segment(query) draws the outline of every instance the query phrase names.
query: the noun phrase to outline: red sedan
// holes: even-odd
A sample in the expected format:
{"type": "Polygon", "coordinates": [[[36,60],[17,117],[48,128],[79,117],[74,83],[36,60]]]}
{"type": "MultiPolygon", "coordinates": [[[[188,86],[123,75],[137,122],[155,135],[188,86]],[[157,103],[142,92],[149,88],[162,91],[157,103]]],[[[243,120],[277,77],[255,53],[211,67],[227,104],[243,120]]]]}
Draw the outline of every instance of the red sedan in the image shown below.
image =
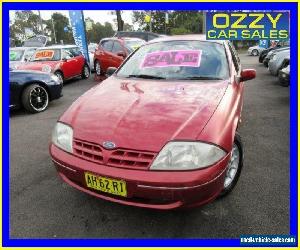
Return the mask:
{"type": "Polygon", "coordinates": [[[86,60],[80,51],[79,48],[73,45],[60,45],[56,46],[53,46],[37,49],[35,53],[31,59],[31,61],[18,66],[18,69],[27,70],[36,70],[55,74],[62,83],[67,80],[80,76],[84,79],[89,77],[90,73],[90,69],[86,60]]]}
{"type": "Polygon", "coordinates": [[[124,204],[157,209],[172,209],[202,205],[230,192],[237,182],[243,165],[243,147],[241,139],[237,131],[241,116],[243,100],[244,81],[254,78],[257,73],[252,69],[242,69],[238,56],[230,42],[224,41],[206,41],[204,36],[197,35],[162,38],[148,43],[136,50],[126,62],[106,80],[80,97],[59,119],[54,129],[50,149],[51,156],[59,174],[64,181],[77,189],[99,198],[124,204]]]}
{"type": "Polygon", "coordinates": [[[94,54],[94,69],[97,75],[103,75],[107,71],[108,67],[119,67],[127,56],[131,53],[136,49],[145,43],[145,41],[141,39],[137,38],[127,38],[106,38],[101,40],[94,54]]]}

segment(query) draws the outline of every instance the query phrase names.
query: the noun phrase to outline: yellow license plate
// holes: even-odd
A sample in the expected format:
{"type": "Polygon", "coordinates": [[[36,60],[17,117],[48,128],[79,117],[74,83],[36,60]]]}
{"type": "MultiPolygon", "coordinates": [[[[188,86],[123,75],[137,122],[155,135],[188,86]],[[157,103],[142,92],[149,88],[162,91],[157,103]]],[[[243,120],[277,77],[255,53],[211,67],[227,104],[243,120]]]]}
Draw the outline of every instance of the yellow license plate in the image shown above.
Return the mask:
{"type": "Polygon", "coordinates": [[[98,190],[104,192],[120,196],[126,197],[127,195],[126,182],[122,180],[118,180],[107,178],[108,177],[97,176],[93,174],[86,172],[85,173],[85,179],[87,187],[98,190]]]}

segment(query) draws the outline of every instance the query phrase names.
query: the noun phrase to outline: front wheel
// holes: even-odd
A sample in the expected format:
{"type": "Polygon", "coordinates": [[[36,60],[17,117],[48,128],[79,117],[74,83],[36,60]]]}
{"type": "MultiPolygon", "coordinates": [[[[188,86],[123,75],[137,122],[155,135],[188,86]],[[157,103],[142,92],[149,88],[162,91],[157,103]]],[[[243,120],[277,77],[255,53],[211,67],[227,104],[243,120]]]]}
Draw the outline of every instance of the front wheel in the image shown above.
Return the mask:
{"type": "Polygon", "coordinates": [[[23,91],[22,96],[22,103],[24,108],[28,111],[32,113],[36,113],[41,112],[47,109],[49,102],[49,96],[47,90],[42,86],[37,84],[34,84],[30,85],[23,91]]]}
{"type": "Polygon", "coordinates": [[[236,184],[239,178],[243,164],[243,146],[241,138],[239,134],[236,134],[235,137],[232,150],[231,153],[231,157],[227,166],[224,182],[223,189],[220,195],[220,196],[224,196],[228,194],[232,191],[236,184]]]}
{"type": "Polygon", "coordinates": [[[94,64],[94,67],[96,75],[98,76],[102,75],[102,71],[100,62],[97,60],[96,60],[94,64]]]}
{"type": "Polygon", "coordinates": [[[255,49],[250,53],[254,56],[258,56],[259,53],[258,50],[255,49]]]}
{"type": "Polygon", "coordinates": [[[82,79],[86,79],[89,78],[90,74],[90,69],[88,65],[86,64],[85,64],[82,70],[82,74],[81,75],[82,79]]]}

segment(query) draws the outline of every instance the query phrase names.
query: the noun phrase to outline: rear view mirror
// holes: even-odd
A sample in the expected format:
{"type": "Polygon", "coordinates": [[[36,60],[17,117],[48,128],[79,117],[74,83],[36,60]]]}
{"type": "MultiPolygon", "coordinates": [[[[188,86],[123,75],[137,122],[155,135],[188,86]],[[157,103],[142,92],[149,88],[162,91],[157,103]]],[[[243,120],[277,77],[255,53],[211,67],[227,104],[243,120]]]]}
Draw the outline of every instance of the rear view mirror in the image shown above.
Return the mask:
{"type": "Polygon", "coordinates": [[[106,71],[106,73],[107,77],[112,76],[110,75],[114,74],[114,72],[118,69],[115,67],[108,67],[106,71]]]}
{"type": "Polygon", "coordinates": [[[126,53],[123,51],[119,51],[118,53],[117,51],[117,56],[122,56],[120,57],[126,58],[126,53]]]}
{"type": "Polygon", "coordinates": [[[256,70],[252,69],[245,69],[241,71],[240,81],[242,82],[250,80],[255,78],[256,76],[256,70]]]}

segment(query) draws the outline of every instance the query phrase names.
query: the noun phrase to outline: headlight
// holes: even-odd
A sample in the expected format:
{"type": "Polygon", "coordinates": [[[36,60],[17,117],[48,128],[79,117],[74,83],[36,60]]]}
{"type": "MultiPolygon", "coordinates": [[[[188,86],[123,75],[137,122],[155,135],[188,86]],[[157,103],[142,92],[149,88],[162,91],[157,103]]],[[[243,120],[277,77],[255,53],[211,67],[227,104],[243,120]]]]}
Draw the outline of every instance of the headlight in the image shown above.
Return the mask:
{"type": "Polygon", "coordinates": [[[152,170],[187,170],[203,168],[211,165],[217,162],[225,156],[226,152],[220,148],[216,146],[210,144],[199,142],[170,142],[165,145],[156,158],[150,168],[152,170]]]}
{"type": "Polygon", "coordinates": [[[55,74],[51,75],[51,79],[54,81],[58,84],[60,84],[59,78],[55,75],[53,75],[55,74]]]}
{"type": "Polygon", "coordinates": [[[51,68],[49,65],[45,65],[42,67],[42,71],[48,73],[50,73],[52,69],[51,68]]]}
{"type": "Polygon", "coordinates": [[[73,129],[69,126],[59,122],[57,122],[52,134],[52,143],[56,145],[58,147],[68,152],[72,153],[73,151],[72,145],[73,137],[73,129]]]}

